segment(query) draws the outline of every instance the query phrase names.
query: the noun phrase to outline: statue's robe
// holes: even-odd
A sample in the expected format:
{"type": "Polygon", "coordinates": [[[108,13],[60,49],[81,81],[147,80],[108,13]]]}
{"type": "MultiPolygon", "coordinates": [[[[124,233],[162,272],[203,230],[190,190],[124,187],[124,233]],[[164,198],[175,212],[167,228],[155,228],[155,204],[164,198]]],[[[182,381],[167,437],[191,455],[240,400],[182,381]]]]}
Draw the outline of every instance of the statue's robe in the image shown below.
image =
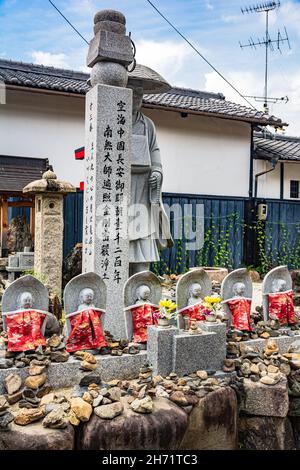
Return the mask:
{"type": "Polygon", "coordinates": [[[183,309],[181,309],[179,313],[184,317],[188,317],[189,320],[188,325],[190,328],[192,320],[201,321],[206,321],[206,315],[208,311],[208,309],[203,305],[202,301],[196,304],[187,306],[183,309]]]}
{"type": "Polygon", "coordinates": [[[67,352],[73,352],[88,349],[98,349],[107,345],[101,323],[101,317],[103,310],[93,307],[91,308],[86,308],[68,315],[68,322],[70,320],[71,332],[67,339],[66,348],[67,352]]]}
{"type": "Polygon", "coordinates": [[[32,308],[30,309],[18,310],[18,311],[10,313],[6,317],[8,340],[7,350],[10,352],[20,352],[33,350],[39,346],[46,346],[46,341],[42,331],[43,324],[47,316],[47,312],[40,311],[32,308]]]}
{"type": "Polygon", "coordinates": [[[134,342],[139,343],[143,343],[147,342],[148,337],[147,336],[147,327],[152,325],[156,325],[157,321],[154,314],[158,313],[159,306],[147,303],[142,304],[138,304],[130,306],[125,310],[130,310],[132,316],[133,332],[133,336],[134,342]]]}
{"type": "Polygon", "coordinates": [[[277,319],[281,325],[288,324],[292,325],[297,323],[293,301],[293,292],[294,291],[290,290],[285,292],[270,293],[268,294],[269,308],[269,315],[270,319],[277,319]]]}
{"type": "Polygon", "coordinates": [[[252,331],[250,313],[251,315],[251,304],[252,300],[250,298],[240,297],[234,297],[234,298],[226,300],[228,306],[232,316],[232,320],[231,322],[235,329],[243,331],[252,331]]]}

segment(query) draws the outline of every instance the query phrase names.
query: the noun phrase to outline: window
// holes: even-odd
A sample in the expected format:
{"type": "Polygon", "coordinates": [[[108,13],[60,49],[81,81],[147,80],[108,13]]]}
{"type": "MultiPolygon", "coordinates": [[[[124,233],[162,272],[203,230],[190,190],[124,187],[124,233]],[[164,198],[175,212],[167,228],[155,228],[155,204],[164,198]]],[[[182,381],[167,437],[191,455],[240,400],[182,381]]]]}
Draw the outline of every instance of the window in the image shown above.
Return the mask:
{"type": "Polygon", "coordinates": [[[290,183],[290,198],[299,198],[299,181],[297,180],[291,180],[290,183]]]}

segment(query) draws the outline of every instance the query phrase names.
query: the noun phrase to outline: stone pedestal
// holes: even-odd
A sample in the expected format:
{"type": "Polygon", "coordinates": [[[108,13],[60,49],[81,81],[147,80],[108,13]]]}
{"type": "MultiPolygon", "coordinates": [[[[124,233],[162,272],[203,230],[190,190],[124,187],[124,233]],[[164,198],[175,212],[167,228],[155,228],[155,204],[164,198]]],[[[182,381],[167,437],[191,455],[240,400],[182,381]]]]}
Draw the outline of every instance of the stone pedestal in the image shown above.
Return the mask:
{"type": "Polygon", "coordinates": [[[68,183],[58,180],[56,174],[49,170],[44,174],[42,179],[28,184],[22,191],[27,194],[35,194],[35,242],[34,269],[35,273],[41,280],[45,284],[57,295],[61,298],[62,294],[62,272],[63,250],[63,230],[64,226],[63,211],[63,201],[64,195],[71,192],[75,192],[75,187],[68,183]]]}
{"type": "Polygon", "coordinates": [[[226,356],[226,328],[225,324],[219,323],[211,323],[207,322],[201,324],[202,334],[198,334],[192,335],[185,331],[172,327],[165,329],[161,329],[154,326],[148,327],[148,336],[147,351],[149,361],[153,367],[154,373],[165,376],[172,372],[182,375],[188,374],[200,370],[221,370],[226,356]]]}
{"type": "Polygon", "coordinates": [[[178,334],[179,330],[175,327],[165,328],[167,329],[161,329],[151,325],[148,329],[148,338],[147,347],[148,359],[153,368],[153,374],[158,375],[167,376],[172,372],[173,368],[173,347],[174,335],[178,334]]]}

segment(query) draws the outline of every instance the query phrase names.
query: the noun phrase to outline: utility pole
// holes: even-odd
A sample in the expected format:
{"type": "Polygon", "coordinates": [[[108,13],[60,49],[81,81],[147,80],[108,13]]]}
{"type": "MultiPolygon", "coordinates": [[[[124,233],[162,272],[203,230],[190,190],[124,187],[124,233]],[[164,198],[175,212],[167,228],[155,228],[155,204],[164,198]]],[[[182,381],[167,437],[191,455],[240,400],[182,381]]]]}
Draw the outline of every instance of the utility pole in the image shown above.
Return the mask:
{"type": "Polygon", "coordinates": [[[272,39],[269,34],[269,15],[270,11],[277,9],[281,6],[280,1],[271,1],[247,7],[241,9],[242,14],[259,13],[265,13],[266,18],[265,25],[265,37],[261,40],[254,41],[251,36],[247,44],[239,44],[242,49],[249,47],[256,49],[257,46],[265,46],[265,63],[264,86],[264,97],[252,97],[257,101],[263,101],[264,112],[269,113],[268,104],[270,102],[274,103],[280,101],[288,102],[288,97],[274,98],[268,98],[268,71],[269,53],[269,49],[274,52],[274,48],[273,44],[277,44],[277,49],[281,53],[280,46],[286,42],[288,46],[290,50],[291,48],[286,28],[284,26],[284,35],[281,34],[280,30],[278,30],[277,39],[272,39]]]}

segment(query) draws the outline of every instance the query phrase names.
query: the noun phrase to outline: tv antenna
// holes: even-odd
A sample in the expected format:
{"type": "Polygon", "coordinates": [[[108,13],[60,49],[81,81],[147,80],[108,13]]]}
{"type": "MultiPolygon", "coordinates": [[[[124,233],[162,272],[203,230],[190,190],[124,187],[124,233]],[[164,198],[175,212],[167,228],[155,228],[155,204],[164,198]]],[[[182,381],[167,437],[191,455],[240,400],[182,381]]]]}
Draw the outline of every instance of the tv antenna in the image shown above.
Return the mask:
{"type": "Polygon", "coordinates": [[[288,102],[288,97],[278,98],[268,98],[268,71],[269,49],[273,52],[276,48],[282,54],[281,46],[286,43],[291,50],[291,48],[287,31],[285,27],[283,35],[278,29],[277,38],[275,39],[270,37],[269,32],[269,15],[270,11],[280,8],[280,1],[270,1],[247,7],[241,9],[242,14],[259,13],[265,13],[266,18],[265,25],[265,38],[254,41],[252,37],[248,40],[248,44],[243,44],[239,43],[242,50],[243,49],[249,47],[256,50],[257,47],[264,46],[265,48],[265,70],[264,93],[264,97],[252,97],[257,101],[263,101],[264,112],[268,113],[268,103],[275,103],[279,101],[288,102]]]}

